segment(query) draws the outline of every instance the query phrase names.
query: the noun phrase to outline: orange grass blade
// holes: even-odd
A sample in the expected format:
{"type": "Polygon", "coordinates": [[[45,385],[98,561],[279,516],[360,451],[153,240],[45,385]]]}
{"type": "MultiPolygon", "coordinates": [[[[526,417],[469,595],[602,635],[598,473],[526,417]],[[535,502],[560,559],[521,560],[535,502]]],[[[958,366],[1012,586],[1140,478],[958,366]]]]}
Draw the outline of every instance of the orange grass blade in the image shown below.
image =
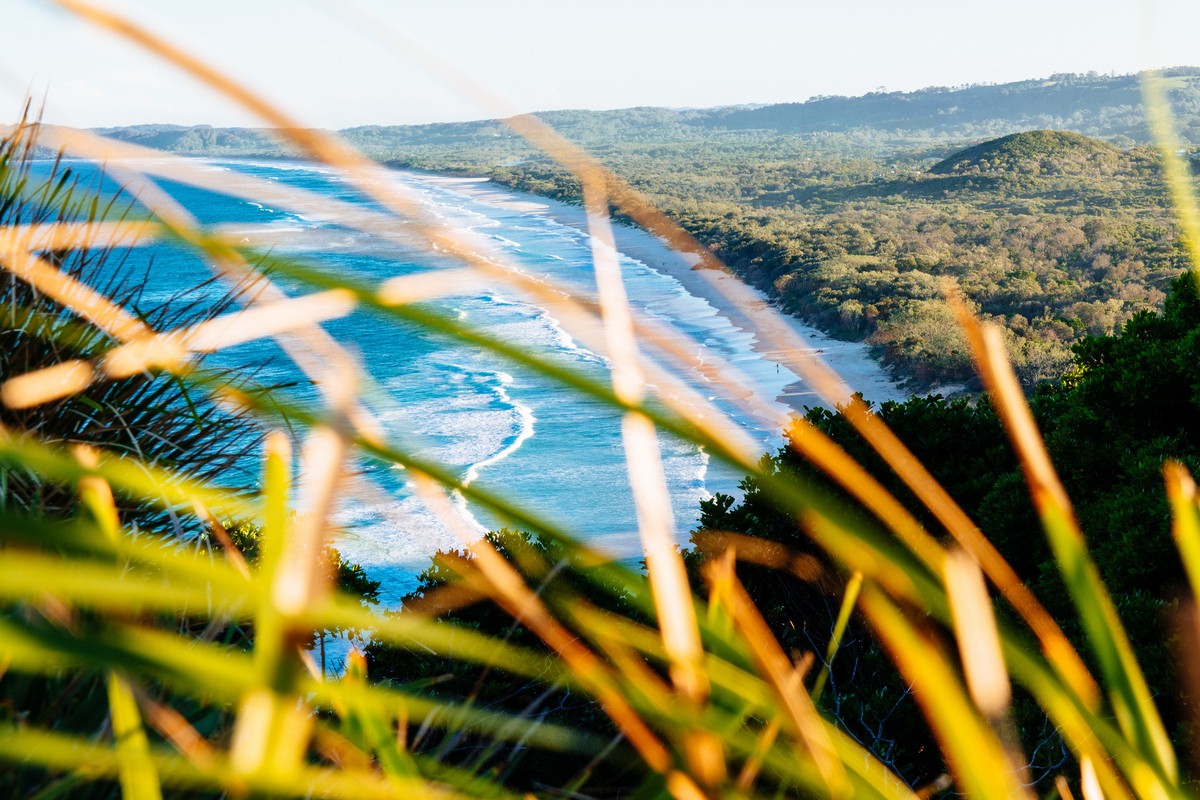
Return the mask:
{"type": "Polygon", "coordinates": [[[785,655],[735,574],[731,558],[711,560],[705,576],[715,594],[726,606],[736,628],[751,652],[764,678],[772,688],[795,734],[816,766],[830,795],[838,798],[851,796],[851,787],[845,771],[818,711],[800,681],[795,680],[796,671],[785,655]]]}
{"type": "Polygon", "coordinates": [[[92,245],[99,242],[109,247],[129,247],[148,244],[158,239],[163,232],[162,225],[151,221],[133,220],[105,221],[96,220],[87,222],[62,222],[5,226],[0,228],[0,250],[11,250],[27,252],[68,250],[92,245]]]}
{"type": "Polygon", "coordinates": [[[1035,505],[1068,588],[1100,664],[1118,722],[1129,741],[1173,784],[1177,779],[1177,765],[1174,750],[1116,610],[1090,555],[1067,495],[1055,471],[1026,400],[1008,360],[1000,329],[980,324],[960,302],[955,306],[978,368],[1021,463],[1035,505]]]}
{"type": "Polygon", "coordinates": [[[1013,772],[1002,746],[985,722],[976,716],[965,690],[936,643],[919,629],[873,584],[864,584],[860,606],[903,675],[912,685],[914,696],[922,708],[955,776],[958,789],[971,797],[1004,799],[1033,797],[1013,772]]]}
{"type": "MultiPolygon", "coordinates": [[[[653,596],[666,650],[671,661],[673,680],[685,696],[695,703],[702,703],[708,691],[699,663],[702,653],[694,609],[683,563],[676,549],[673,515],[653,423],[641,413],[628,412],[621,423],[626,459],[653,596]]],[[[585,201],[596,277],[609,355],[612,360],[612,379],[616,398],[630,405],[640,405],[645,395],[645,381],[639,366],[639,355],[627,298],[617,260],[603,185],[591,179],[585,182],[585,201]]]]}
{"type": "Polygon", "coordinates": [[[9,247],[0,251],[0,265],[42,293],[74,311],[119,341],[125,342],[152,332],[146,325],[96,291],[65,274],[44,260],[22,249],[9,247]]]}

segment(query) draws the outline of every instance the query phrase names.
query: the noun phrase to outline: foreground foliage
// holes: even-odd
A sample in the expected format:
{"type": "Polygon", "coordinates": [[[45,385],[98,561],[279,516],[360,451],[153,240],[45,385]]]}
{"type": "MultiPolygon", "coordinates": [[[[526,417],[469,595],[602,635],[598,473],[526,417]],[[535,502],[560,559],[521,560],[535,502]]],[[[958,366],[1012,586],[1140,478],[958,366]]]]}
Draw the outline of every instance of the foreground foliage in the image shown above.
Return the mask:
{"type": "MultiPolygon", "coordinates": [[[[4,268],[112,335],[113,346],[3,380],[0,396],[9,408],[36,408],[131,375],[169,376],[266,427],[259,486],[242,494],[175,463],[154,463],[108,447],[74,450],[31,431],[0,428],[0,459],[76,502],[57,520],[23,507],[0,512],[0,665],[6,682],[102,680],[108,714],[56,730],[53,704],[37,719],[14,705],[0,723],[0,755],[48,797],[106,784],[138,800],[188,793],[283,797],[513,797],[528,787],[546,795],[632,794],[678,798],[760,796],[913,798],[947,790],[979,798],[1033,797],[1029,779],[1060,778],[1089,797],[1187,798],[1187,775],[1137,655],[1004,354],[1003,335],[957,304],[958,322],[1024,476],[1059,590],[1053,615],[1021,582],[1022,577],[892,432],[885,420],[854,398],[840,412],[904,484],[891,493],[816,424],[797,419],[790,441],[821,473],[759,460],[713,408],[684,405],[649,381],[619,280],[598,258],[599,299],[571,310],[594,322],[598,305],[614,373],[611,386],[490,335],[427,301],[453,292],[441,274],[366,287],[324,264],[275,256],[265,277],[263,254],[201,225],[149,193],[137,235],[176,241],[233,277],[257,276],[266,298],[242,312],[182,329],[113,333],[122,310],[53,264],[53,252],[91,248],[103,233],[129,241],[126,226],[55,226],[5,227],[4,268]],[[384,326],[402,321],[476,347],[619,411],[646,562],[644,571],[610,560],[564,529],[391,441],[374,419],[355,360],[317,326],[360,305],[370,308],[384,326]],[[363,460],[404,469],[416,493],[456,531],[456,498],[476,503],[533,539],[503,534],[472,541],[425,576],[419,602],[388,616],[335,586],[328,552],[335,501],[360,485],[363,460]],[[759,512],[721,500],[707,510],[792,536],[785,544],[725,529],[705,533],[690,575],[665,523],[665,484],[655,472],[658,436],[681,437],[749,477],[759,512]],[[302,402],[284,389],[268,395],[204,369],[199,354],[251,338],[287,332],[306,347],[291,351],[321,392],[302,402]],[[886,752],[846,720],[878,706],[878,698],[853,699],[845,675],[822,667],[886,663],[902,701],[909,692],[921,714],[903,712],[914,739],[886,752]],[[218,552],[131,525],[129,513],[145,504],[166,518],[242,520],[259,530],[251,565],[232,540],[218,552]],[[308,648],[315,630],[372,630],[376,646],[335,677],[313,668],[308,648]],[[1048,720],[1069,760],[1024,752],[1031,714],[1048,720]],[[745,566],[778,572],[783,584],[752,578],[745,566]],[[270,294],[270,279],[283,276],[294,295],[270,294]],[[809,584],[802,596],[787,590],[794,578],[809,584]],[[371,663],[389,678],[372,683],[371,663]]],[[[260,115],[304,154],[340,170],[377,205],[355,220],[381,231],[403,218],[433,246],[507,288],[545,290],[472,251],[370,179],[369,163],[320,132],[307,130],[230,79],[165,45],[135,23],[70,0],[74,12],[161,55],[260,115]]],[[[1200,589],[1200,505],[1185,466],[1164,467],[1171,519],[1193,598],[1200,589]]],[[[599,235],[610,199],[629,191],[592,161],[571,158],[599,235]]],[[[123,166],[210,186],[221,177],[146,158],[123,166]]],[[[1074,385],[1104,389],[1102,357],[1074,385]]]]}

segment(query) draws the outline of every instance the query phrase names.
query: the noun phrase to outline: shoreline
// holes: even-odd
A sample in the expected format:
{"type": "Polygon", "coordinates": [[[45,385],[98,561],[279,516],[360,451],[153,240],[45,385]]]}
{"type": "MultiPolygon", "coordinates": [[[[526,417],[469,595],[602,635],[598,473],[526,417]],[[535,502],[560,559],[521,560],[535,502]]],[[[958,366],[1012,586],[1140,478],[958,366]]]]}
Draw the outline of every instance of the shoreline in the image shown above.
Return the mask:
{"type": "MultiPolygon", "coordinates": [[[[657,235],[625,221],[613,220],[612,227],[616,251],[678,281],[686,292],[708,303],[735,327],[752,336],[751,349],[766,360],[787,368],[787,358],[795,359],[795,352],[782,350],[767,339],[771,331],[786,326],[788,336],[800,341],[804,352],[814,354],[838,375],[851,392],[861,392],[865,399],[880,404],[887,401],[903,401],[916,394],[952,393],[963,388],[956,385],[934,386],[915,392],[903,388],[871,354],[867,344],[839,339],[779,308],[765,293],[728,270],[694,267],[700,256],[678,252],[657,235]]],[[[478,172],[435,171],[380,162],[384,168],[442,181],[477,185],[486,202],[529,214],[540,214],[587,234],[586,214],[581,206],[507,187],[478,172]]],[[[794,414],[803,415],[807,407],[831,407],[803,378],[786,386],[774,399],[794,414]]],[[[297,160],[283,156],[225,156],[231,160],[297,160]]]]}
{"type": "MultiPolygon", "coordinates": [[[[795,358],[795,353],[783,351],[766,338],[766,334],[782,325],[801,342],[805,352],[816,355],[841,378],[849,389],[878,404],[887,401],[902,401],[913,395],[887,373],[863,343],[839,340],[779,308],[760,290],[751,286],[730,271],[694,267],[700,256],[677,252],[657,236],[639,227],[615,220],[612,226],[615,246],[618,252],[678,281],[686,292],[706,302],[737,328],[752,336],[751,349],[765,360],[787,367],[787,357],[795,358]]],[[[513,189],[494,182],[487,176],[439,173],[403,169],[410,172],[447,181],[477,184],[483,199],[506,208],[532,214],[542,214],[559,223],[587,233],[586,215],[582,207],[513,189]]],[[[802,378],[785,387],[775,400],[797,415],[803,415],[806,407],[831,406],[802,378]]]]}

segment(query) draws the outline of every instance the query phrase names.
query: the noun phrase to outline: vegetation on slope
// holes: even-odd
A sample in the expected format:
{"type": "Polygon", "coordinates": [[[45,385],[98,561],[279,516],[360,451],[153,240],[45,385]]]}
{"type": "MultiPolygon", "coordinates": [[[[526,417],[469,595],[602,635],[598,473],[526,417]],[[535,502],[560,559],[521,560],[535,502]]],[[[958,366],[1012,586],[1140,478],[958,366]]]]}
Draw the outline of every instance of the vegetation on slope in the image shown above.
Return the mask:
{"type": "MultiPolygon", "coordinates": [[[[1167,282],[1184,267],[1154,153],[1139,145],[1148,141],[1137,76],[1060,75],[1042,81],[837,98],[751,109],[580,111],[548,112],[540,116],[645,194],[747,280],[779,298],[785,308],[839,336],[875,343],[886,363],[919,386],[973,380],[968,357],[942,300],[942,280],[954,280],[985,316],[1006,326],[1021,379],[1027,387],[1058,374],[1070,361],[1070,346],[1085,336],[1111,333],[1140,309],[1160,308],[1167,282]],[[999,139],[962,148],[963,143],[1003,134],[999,139]]],[[[481,173],[513,188],[571,202],[581,199],[578,181],[497,121],[397,127],[368,126],[343,132],[349,141],[398,166],[481,173]]],[[[263,146],[252,131],[106,129],[107,134],[188,153],[237,154],[219,141],[243,141],[245,153],[284,153],[279,146],[263,146]]],[[[1200,72],[1180,68],[1165,73],[1177,124],[1186,136],[1200,142],[1200,72]]]]}
{"type": "Polygon", "coordinates": [[[1036,177],[1045,174],[1068,177],[1101,179],[1112,177],[1126,167],[1122,152],[1114,146],[1076,133],[1051,130],[1035,130],[1012,134],[965,149],[933,165],[928,171],[935,175],[994,175],[1000,178],[1036,177]]]}
{"type": "MultiPolygon", "coordinates": [[[[915,161],[893,161],[889,169],[873,162],[764,162],[751,169],[731,160],[688,178],[690,163],[666,158],[615,167],[641,184],[663,187],[652,197],[745,279],[779,298],[784,308],[846,338],[863,338],[879,347],[884,359],[919,384],[971,380],[973,368],[943,297],[943,281],[951,279],[985,316],[1005,326],[1019,375],[1027,387],[1060,373],[1070,361],[1070,346],[1087,335],[1109,334],[1139,310],[1160,307],[1168,283],[1186,264],[1162,186],[1157,158],[1147,149],[1122,150],[1074,135],[1043,132],[1012,136],[939,161],[936,173],[915,161]],[[714,184],[727,175],[729,186],[714,184]],[[735,191],[735,199],[715,199],[735,191]]],[[[568,200],[579,190],[567,173],[556,167],[532,163],[493,170],[493,178],[514,187],[568,200]]]]}

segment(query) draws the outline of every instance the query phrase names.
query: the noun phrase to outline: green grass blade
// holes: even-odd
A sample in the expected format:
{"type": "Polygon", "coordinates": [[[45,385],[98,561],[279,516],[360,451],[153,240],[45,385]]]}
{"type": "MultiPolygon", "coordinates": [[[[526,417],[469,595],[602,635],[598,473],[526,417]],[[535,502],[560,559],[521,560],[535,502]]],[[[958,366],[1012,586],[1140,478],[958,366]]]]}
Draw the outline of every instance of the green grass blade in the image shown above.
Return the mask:
{"type": "Polygon", "coordinates": [[[108,676],[108,691],[111,723],[123,796],[127,800],[162,800],[162,793],[155,767],[150,755],[148,741],[134,695],[125,680],[113,671],[108,676]]]}

